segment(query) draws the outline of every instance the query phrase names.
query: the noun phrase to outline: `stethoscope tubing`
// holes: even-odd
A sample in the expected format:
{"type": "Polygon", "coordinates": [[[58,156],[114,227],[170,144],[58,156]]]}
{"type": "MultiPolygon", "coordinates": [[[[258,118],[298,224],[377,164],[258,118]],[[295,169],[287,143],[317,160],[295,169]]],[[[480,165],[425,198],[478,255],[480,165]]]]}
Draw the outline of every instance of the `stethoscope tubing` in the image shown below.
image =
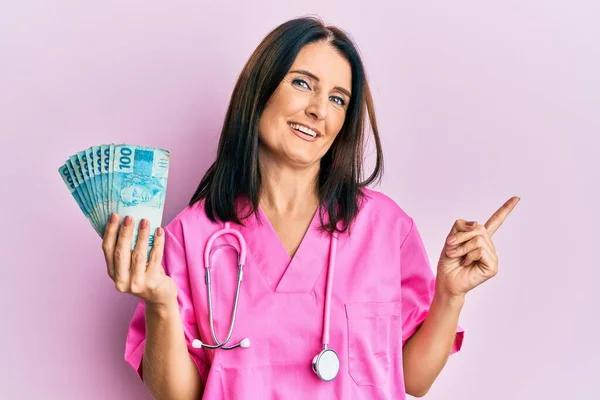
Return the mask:
{"type": "Polygon", "coordinates": [[[332,239],[330,242],[330,249],[328,269],[328,274],[326,284],[326,289],[324,309],[323,318],[323,326],[324,326],[322,339],[323,345],[323,349],[327,349],[329,344],[330,324],[331,305],[332,289],[332,284],[334,272],[335,262],[336,247],[337,243],[336,237],[332,233],[332,239]]]}
{"type": "Polygon", "coordinates": [[[224,347],[231,338],[237,312],[241,283],[243,279],[243,269],[246,257],[246,244],[242,234],[238,231],[229,227],[229,222],[227,222],[224,228],[214,233],[208,240],[205,249],[204,260],[205,258],[205,282],[207,286],[207,293],[209,313],[209,323],[212,337],[214,341],[215,345],[202,344],[203,347],[210,349],[218,349],[231,350],[241,346],[239,344],[229,347],[224,347]],[[238,255],[238,274],[235,294],[235,298],[233,304],[232,315],[227,335],[223,342],[219,341],[215,333],[213,311],[210,273],[211,269],[210,258],[213,252],[213,243],[218,237],[229,234],[235,236],[238,241],[239,246],[238,255]]]}

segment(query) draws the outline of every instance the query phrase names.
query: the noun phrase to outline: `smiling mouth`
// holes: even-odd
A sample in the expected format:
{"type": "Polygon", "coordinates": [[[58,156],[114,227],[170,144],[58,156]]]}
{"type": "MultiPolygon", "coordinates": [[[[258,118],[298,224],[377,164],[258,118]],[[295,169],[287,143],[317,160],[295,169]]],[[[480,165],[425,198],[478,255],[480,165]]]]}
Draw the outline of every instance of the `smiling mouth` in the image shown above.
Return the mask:
{"type": "Polygon", "coordinates": [[[298,124],[294,123],[288,123],[289,126],[293,129],[306,135],[310,137],[315,138],[319,135],[318,134],[317,132],[303,125],[298,124]]]}

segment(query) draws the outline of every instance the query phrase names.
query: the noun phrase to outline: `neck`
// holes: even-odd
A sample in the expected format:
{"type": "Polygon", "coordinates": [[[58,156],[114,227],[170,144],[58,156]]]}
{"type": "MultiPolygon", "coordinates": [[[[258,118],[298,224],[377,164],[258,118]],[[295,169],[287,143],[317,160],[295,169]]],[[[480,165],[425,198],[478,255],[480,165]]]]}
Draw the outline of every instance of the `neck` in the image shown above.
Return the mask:
{"type": "Polygon", "coordinates": [[[267,212],[282,216],[290,216],[314,212],[319,204],[319,198],[317,188],[317,182],[319,170],[319,163],[305,168],[299,168],[278,162],[267,155],[263,152],[259,157],[261,180],[260,206],[267,212]]]}

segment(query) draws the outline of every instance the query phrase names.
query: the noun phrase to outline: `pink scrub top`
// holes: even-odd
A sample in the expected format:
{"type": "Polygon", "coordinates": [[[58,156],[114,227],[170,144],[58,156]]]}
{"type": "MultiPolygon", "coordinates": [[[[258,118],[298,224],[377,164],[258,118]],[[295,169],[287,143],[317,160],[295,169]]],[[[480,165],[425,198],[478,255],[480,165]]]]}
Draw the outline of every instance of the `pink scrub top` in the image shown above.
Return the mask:
{"type": "MultiPolygon", "coordinates": [[[[165,228],[164,269],[178,286],[178,299],[188,350],[197,366],[205,387],[203,399],[406,399],[403,379],[402,346],[424,321],[434,293],[435,279],[421,237],[413,220],[391,198],[368,188],[351,232],[339,234],[332,288],[330,334],[330,346],[340,357],[340,370],[334,381],[322,382],[311,369],[311,360],[322,350],[322,331],[330,236],[319,230],[320,220],[317,212],[294,257],[290,257],[262,210],[245,220],[245,226],[230,224],[243,234],[248,247],[235,324],[229,347],[248,337],[252,346],[230,350],[193,349],[192,341],[198,337],[203,343],[213,344],[209,323],[204,262],[204,248],[209,236],[224,227],[224,223],[213,223],[206,217],[203,201],[183,210],[165,228]]],[[[225,244],[238,245],[234,237],[227,235],[216,240],[211,270],[214,324],[217,337],[222,342],[229,328],[237,276],[236,251],[225,244]]],[[[125,359],[139,374],[145,341],[144,302],[140,301],[132,319],[125,345],[125,359]]],[[[452,352],[460,350],[464,333],[459,326],[452,352]]]]}

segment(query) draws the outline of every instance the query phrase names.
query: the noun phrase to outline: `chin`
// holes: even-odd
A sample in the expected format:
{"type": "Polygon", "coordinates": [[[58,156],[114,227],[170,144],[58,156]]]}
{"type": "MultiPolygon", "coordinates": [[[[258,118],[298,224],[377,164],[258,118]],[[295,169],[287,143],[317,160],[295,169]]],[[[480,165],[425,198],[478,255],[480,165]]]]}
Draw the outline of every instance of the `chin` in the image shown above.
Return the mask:
{"type": "Polygon", "coordinates": [[[283,155],[283,157],[291,163],[300,167],[307,167],[319,161],[314,154],[308,154],[305,152],[291,152],[283,155]]]}

